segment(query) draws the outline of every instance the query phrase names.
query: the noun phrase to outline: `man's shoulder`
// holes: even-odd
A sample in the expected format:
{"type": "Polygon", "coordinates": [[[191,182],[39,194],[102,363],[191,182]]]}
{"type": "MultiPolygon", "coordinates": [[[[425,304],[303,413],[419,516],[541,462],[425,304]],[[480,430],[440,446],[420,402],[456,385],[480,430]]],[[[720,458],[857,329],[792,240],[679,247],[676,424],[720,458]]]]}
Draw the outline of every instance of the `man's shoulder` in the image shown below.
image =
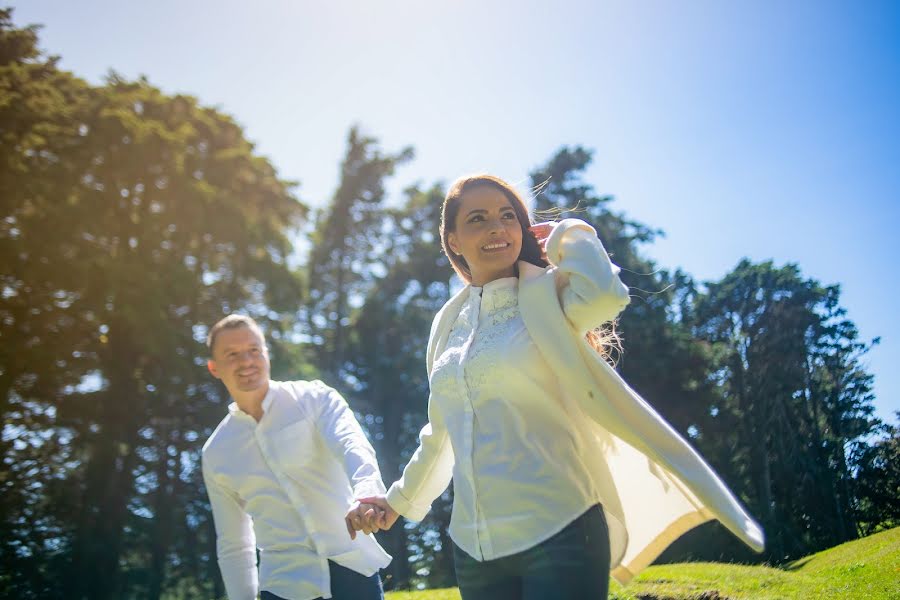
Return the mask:
{"type": "Polygon", "coordinates": [[[312,402],[324,398],[336,390],[319,379],[309,380],[273,381],[278,388],[299,402],[312,402]]]}
{"type": "Polygon", "coordinates": [[[203,459],[208,459],[209,456],[215,453],[215,449],[219,447],[227,436],[228,425],[232,418],[230,414],[224,417],[207,439],[201,450],[201,455],[203,459]]]}

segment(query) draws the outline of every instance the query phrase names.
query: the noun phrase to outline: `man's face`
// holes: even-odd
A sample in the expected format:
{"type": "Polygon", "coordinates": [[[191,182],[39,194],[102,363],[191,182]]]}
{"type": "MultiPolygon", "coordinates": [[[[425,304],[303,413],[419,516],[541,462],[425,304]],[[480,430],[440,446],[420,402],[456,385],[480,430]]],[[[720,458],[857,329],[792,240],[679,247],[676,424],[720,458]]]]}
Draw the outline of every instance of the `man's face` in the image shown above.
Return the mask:
{"type": "Polygon", "coordinates": [[[237,392],[251,392],[266,386],[269,378],[270,364],[265,342],[260,333],[251,327],[243,326],[220,331],[215,340],[212,359],[208,361],[208,368],[211,374],[222,381],[233,396],[237,392]]]}

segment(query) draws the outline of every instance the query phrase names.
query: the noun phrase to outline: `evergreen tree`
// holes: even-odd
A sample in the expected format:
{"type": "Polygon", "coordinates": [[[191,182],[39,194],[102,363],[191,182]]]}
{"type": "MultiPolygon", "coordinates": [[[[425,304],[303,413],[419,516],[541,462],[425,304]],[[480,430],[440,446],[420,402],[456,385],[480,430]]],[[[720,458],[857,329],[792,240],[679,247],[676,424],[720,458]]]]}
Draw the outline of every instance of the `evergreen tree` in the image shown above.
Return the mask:
{"type": "MultiPolygon", "coordinates": [[[[447,259],[440,250],[438,231],[443,192],[439,185],[423,191],[415,187],[406,190],[406,202],[401,208],[390,212],[383,264],[386,274],[370,291],[353,325],[352,361],[354,378],[360,386],[354,395],[362,400],[356,404],[365,408],[384,477],[388,485],[400,476],[403,468],[417,446],[419,429],[425,424],[429,388],[425,362],[425,354],[432,318],[450,296],[450,282],[454,275],[447,259]]],[[[416,570],[424,569],[434,576],[417,576],[430,584],[447,581],[448,574],[452,577],[450,564],[432,564],[449,558],[449,543],[446,534],[451,496],[435,503],[435,508],[421,526],[407,529],[398,524],[390,532],[379,534],[394,559],[388,570],[392,587],[406,588],[418,578],[410,569],[410,555],[417,564],[416,570]],[[423,532],[429,532],[430,545],[417,542],[423,532]]]]}
{"type": "Polygon", "coordinates": [[[813,279],[803,279],[795,264],[777,268],[770,262],[756,265],[744,260],[720,281],[707,284],[707,292],[697,299],[694,326],[696,335],[712,344],[716,362],[711,377],[717,382],[722,399],[710,408],[704,436],[704,448],[758,516],[767,534],[767,556],[779,560],[811,552],[856,537],[849,483],[854,465],[847,451],[875,430],[879,422],[872,417],[871,376],[861,367],[860,360],[870,346],[860,343],[854,325],[843,318],[837,285],[825,288],[813,279]]]}
{"type": "Polygon", "coordinates": [[[118,598],[142,588],[149,597],[158,597],[173,574],[170,552],[187,539],[204,546],[208,561],[213,541],[206,530],[209,509],[192,502],[205,494],[196,477],[200,445],[224,412],[220,390],[205,372],[204,326],[243,306],[279,334],[282,323],[289,325],[301,294],[298,277],[288,269],[289,237],[306,212],[267,161],[256,156],[234,120],[185,96],[166,96],[143,80],[128,82],[112,74],[106,86],[90,87],[58,69],[37,50],[34,29],[15,29],[7,11],[0,21],[0,88],[10,101],[1,103],[3,224],[0,233],[4,261],[2,302],[4,439],[16,437],[4,455],[4,486],[29,483],[4,499],[3,591],[17,597],[118,598]]]}
{"type": "MultiPolygon", "coordinates": [[[[885,436],[862,448],[856,461],[858,468],[854,477],[854,497],[856,504],[856,513],[860,523],[860,531],[863,536],[882,529],[900,526],[900,427],[885,424],[884,429],[885,436]]],[[[899,418],[900,413],[894,413],[899,418]]]]}
{"type": "Polygon", "coordinates": [[[353,309],[358,308],[377,277],[385,273],[380,265],[385,249],[384,245],[386,221],[384,207],[385,194],[384,183],[397,167],[413,157],[412,148],[405,148],[395,155],[384,154],[377,146],[377,140],[362,135],[357,127],[352,127],[348,135],[348,147],[341,169],[340,184],[329,206],[318,213],[308,266],[310,291],[306,317],[320,367],[340,377],[347,360],[347,330],[353,309]]]}

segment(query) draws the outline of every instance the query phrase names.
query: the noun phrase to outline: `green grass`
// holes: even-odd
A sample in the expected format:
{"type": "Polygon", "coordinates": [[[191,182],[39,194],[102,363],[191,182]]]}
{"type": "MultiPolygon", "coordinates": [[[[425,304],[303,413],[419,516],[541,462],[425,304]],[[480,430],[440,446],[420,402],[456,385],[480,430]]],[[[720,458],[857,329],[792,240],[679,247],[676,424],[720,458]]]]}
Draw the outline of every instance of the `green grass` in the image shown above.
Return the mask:
{"type": "MultiPolygon", "coordinates": [[[[766,600],[819,600],[832,598],[843,600],[900,600],[900,528],[894,528],[814,554],[780,567],[750,566],[716,563],[690,563],[652,566],[640,574],[630,585],[623,587],[613,582],[610,592],[610,600],[723,600],[727,599],[766,600]]],[[[419,592],[394,592],[386,594],[387,600],[460,600],[456,588],[419,592]]]]}
{"type": "Polygon", "coordinates": [[[387,600],[460,600],[460,594],[456,588],[450,588],[448,589],[438,589],[419,592],[389,592],[385,594],[387,600]]]}

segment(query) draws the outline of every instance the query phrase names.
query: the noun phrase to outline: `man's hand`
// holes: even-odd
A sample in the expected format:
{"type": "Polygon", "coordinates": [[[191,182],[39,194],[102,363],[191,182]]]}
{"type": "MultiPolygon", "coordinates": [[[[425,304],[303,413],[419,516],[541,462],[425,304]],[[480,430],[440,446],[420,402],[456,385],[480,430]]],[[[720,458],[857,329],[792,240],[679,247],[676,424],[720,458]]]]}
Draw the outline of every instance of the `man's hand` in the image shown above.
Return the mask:
{"type": "Polygon", "coordinates": [[[367,534],[376,531],[390,529],[400,516],[387,502],[384,495],[358,499],[347,513],[346,522],[351,539],[355,539],[356,531],[362,531],[367,534]]]}
{"type": "Polygon", "coordinates": [[[361,501],[355,501],[350,507],[345,517],[345,523],[351,539],[355,539],[357,531],[363,531],[363,533],[368,534],[378,530],[378,523],[382,516],[382,510],[377,505],[361,501]]]}

